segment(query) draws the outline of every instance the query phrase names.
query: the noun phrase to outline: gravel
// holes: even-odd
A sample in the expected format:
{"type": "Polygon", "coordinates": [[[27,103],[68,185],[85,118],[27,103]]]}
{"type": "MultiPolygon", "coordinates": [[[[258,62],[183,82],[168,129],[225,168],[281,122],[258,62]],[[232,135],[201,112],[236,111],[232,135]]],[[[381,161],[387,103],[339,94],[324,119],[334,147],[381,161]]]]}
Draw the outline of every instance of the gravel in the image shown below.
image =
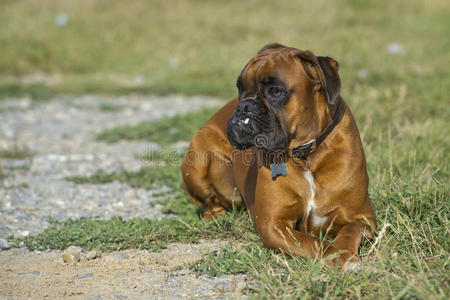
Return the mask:
{"type": "Polygon", "coordinates": [[[88,184],[78,185],[64,179],[69,176],[90,176],[100,169],[110,172],[124,170],[137,170],[147,163],[137,160],[135,154],[141,154],[159,146],[153,143],[136,141],[122,141],[110,144],[94,140],[96,135],[105,129],[123,125],[132,125],[144,121],[151,121],[207,106],[215,106],[223,102],[215,98],[178,96],[138,98],[134,97],[106,98],[87,95],[80,98],[68,97],[61,97],[48,102],[34,102],[27,98],[4,100],[0,101],[0,149],[26,149],[34,153],[31,158],[18,160],[14,159],[0,159],[0,165],[7,176],[0,185],[0,238],[5,238],[10,235],[23,236],[40,232],[49,225],[47,220],[50,216],[58,221],[84,217],[103,219],[119,216],[128,219],[136,217],[159,218],[163,216],[159,206],[152,207],[149,201],[156,200],[155,194],[159,194],[168,189],[163,187],[155,190],[134,189],[124,183],[115,182],[99,185],[88,184]],[[118,108],[112,111],[101,110],[106,105],[118,108]]]}
{"type": "MultiPolygon", "coordinates": [[[[0,212],[0,250],[0,293],[0,298],[48,298],[54,299],[72,296],[83,299],[176,299],[180,298],[197,299],[213,299],[246,298],[241,293],[242,288],[253,282],[245,275],[211,277],[197,274],[189,268],[189,264],[199,259],[203,254],[222,248],[224,241],[202,241],[198,244],[170,244],[168,248],[159,253],[136,250],[127,250],[106,254],[94,250],[85,254],[81,248],[73,246],[63,251],[41,251],[30,252],[24,248],[12,248],[6,239],[9,235],[22,236],[39,233],[48,226],[48,217],[62,221],[72,218],[84,217],[102,219],[118,216],[128,219],[137,217],[162,218],[161,205],[150,205],[167,187],[151,190],[135,189],[124,183],[116,182],[105,184],[75,184],[64,179],[69,176],[88,176],[100,169],[110,172],[125,170],[137,170],[147,163],[136,159],[135,154],[159,147],[153,143],[134,141],[125,141],[109,144],[95,140],[95,136],[104,129],[154,120],[206,106],[216,106],[224,103],[214,98],[177,96],[136,98],[104,98],[97,96],[85,96],[80,98],[62,97],[46,102],[34,102],[27,98],[0,100],[0,149],[26,149],[32,152],[32,157],[24,159],[0,159],[0,212]],[[105,105],[116,109],[104,109],[105,105]]],[[[177,147],[185,147],[187,143],[181,141],[177,147]]]]}
{"type": "Polygon", "coordinates": [[[0,238],[0,250],[8,250],[12,247],[11,246],[8,242],[8,241],[2,238],[0,238]]]}

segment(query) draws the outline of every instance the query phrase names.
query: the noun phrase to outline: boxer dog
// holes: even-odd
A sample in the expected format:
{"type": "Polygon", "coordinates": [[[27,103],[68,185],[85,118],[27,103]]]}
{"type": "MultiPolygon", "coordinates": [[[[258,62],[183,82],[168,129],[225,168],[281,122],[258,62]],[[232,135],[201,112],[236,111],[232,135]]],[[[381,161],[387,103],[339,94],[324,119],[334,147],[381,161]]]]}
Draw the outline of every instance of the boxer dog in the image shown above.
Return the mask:
{"type": "Polygon", "coordinates": [[[256,231],[265,247],[304,257],[323,258],[333,264],[338,263],[344,270],[357,268],[359,260],[357,253],[363,237],[371,236],[376,226],[376,217],[368,193],[368,177],[364,152],[357,126],[350,110],[340,95],[340,80],[337,61],[327,56],[316,56],[311,52],[272,43],[264,47],[243,69],[237,80],[238,97],[227,104],[214,115],[193,138],[182,164],[183,186],[194,202],[204,208],[204,219],[210,220],[224,214],[228,209],[247,207],[251,215],[256,231]]]}

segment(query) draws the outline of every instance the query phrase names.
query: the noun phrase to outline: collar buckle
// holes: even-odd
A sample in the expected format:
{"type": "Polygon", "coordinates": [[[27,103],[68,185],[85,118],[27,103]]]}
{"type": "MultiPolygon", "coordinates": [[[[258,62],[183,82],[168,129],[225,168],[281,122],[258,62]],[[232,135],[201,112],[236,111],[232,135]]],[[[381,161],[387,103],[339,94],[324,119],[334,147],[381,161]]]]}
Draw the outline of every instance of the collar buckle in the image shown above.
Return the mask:
{"type": "Polygon", "coordinates": [[[316,140],[316,138],[313,139],[303,144],[303,145],[301,146],[310,147],[310,152],[316,151],[315,150],[317,145],[316,140]]]}
{"type": "Polygon", "coordinates": [[[306,159],[307,156],[316,150],[316,149],[325,139],[328,135],[334,128],[340,119],[341,113],[341,100],[337,106],[336,110],[330,122],[322,131],[319,135],[312,139],[293,149],[292,150],[292,155],[297,157],[301,159],[306,159]]]}

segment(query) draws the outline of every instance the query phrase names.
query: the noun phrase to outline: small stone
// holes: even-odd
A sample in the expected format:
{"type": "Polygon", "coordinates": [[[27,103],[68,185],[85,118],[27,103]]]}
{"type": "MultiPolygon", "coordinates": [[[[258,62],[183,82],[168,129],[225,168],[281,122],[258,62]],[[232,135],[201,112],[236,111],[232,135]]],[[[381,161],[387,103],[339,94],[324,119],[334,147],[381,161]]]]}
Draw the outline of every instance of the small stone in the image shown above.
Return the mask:
{"type": "Polygon", "coordinates": [[[363,79],[367,78],[368,74],[367,70],[363,69],[360,69],[358,72],[358,77],[362,79],[363,79]]]}
{"type": "Polygon", "coordinates": [[[146,79],[144,75],[140,74],[139,74],[135,76],[133,80],[134,84],[139,85],[141,85],[145,83],[146,79]]]}
{"type": "Polygon", "coordinates": [[[94,258],[100,257],[100,252],[96,250],[93,250],[89,251],[86,255],[86,259],[89,260],[96,259],[94,258]]]}
{"type": "Polygon", "coordinates": [[[76,280],[88,278],[92,277],[95,275],[92,273],[85,273],[87,274],[78,275],[71,278],[72,280],[76,280]]]}
{"type": "Polygon", "coordinates": [[[123,259],[127,259],[128,257],[128,255],[127,254],[119,253],[117,254],[113,254],[112,257],[114,257],[114,258],[119,260],[123,259]]]}
{"type": "Polygon", "coordinates": [[[21,235],[22,237],[26,237],[31,233],[29,231],[25,230],[24,231],[20,231],[18,232],[20,236],[21,235]]]}
{"type": "Polygon", "coordinates": [[[16,275],[40,275],[43,273],[41,271],[33,270],[35,271],[25,272],[20,272],[16,275]]]}
{"type": "Polygon", "coordinates": [[[76,264],[79,260],[80,259],[77,259],[74,255],[66,253],[63,253],[62,256],[63,261],[68,264],[72,265],[76,264]]]}
{"type": "Polygon", "coordinates": [[[12,247],[11,246],[8,242],[8,241],[2,238],[0,238],[0,249],[3,250],[8,250],[12,247]]]}
{"type": "Polygon", "coordinates": [[[125,197],[128,198],[136,198],[137,194],[136,190],[135,189],[131,189],[129,190],[125,193],[125,197]]]}
{"type": "Polygon", "coordinates": [[[65,253],[67,253],[72,254],[76,256],[80,256],[80,254],[82,250],[82,248],[78,246],[72,246],[68,247],[65,251],[65,253]]]}
{"type": "Polygon", "coordinates": [[[174,69],[178,69],[180,65],[180,63],[179,59],[175,57],[171,57],[170,59],[169,57],[168,63],[170,67],[174,69]]]}
{"type": "Polygon", "coordinates": [[[405,54],[406,52],[405,47],[402,45],[396,42],[391,42],[387,47],[388,52],[391,54],[405,54]]]}
{"type": "Polygon", "coordinates": [[[178,275],[186,275],[191,273],[192,271],[188,269],[182,269],[178,271],[176,271],[177,276],[178,275]]]}
{"type": "Polygon", "coordinates": [[[68,16],[66,14],[62,13],[63,14],[58,14],[55,18],[55,25],[59,27],[63,27],[67,25],[68,20],[68,16]]]}
{"type": "Polygon", "coordinates": [[[71,246],[67,248],[62,255],[63,260],[67,263],[73,265],[80,261],[81,255],[81,248],[77,246],[71,246]]]}

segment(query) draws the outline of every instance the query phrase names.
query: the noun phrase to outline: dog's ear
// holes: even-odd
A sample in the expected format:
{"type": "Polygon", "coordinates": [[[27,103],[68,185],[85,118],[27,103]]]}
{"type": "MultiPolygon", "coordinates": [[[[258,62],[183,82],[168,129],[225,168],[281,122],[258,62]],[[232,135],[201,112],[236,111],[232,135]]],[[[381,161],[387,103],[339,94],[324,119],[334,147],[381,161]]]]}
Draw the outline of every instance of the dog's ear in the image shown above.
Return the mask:
{"type": "Polygon", "coordinates": [[[307,50],[299,52],[297,55],[302,63],[304,69],[306,73],[310,78],[313,82],[320,83],[326,97],[327,101],[330,105],[335,105],[338,97],[340,93],[341,83],[340,78],[338,73],[339,65],[337,61],[330,57],[324,56],[315,56],[311,51],[307,50]]]}
{"type": "Polygon", "coordinates": [[[335,104],[339,95],[340,95],[341,83],[340,77],[338,72],[339,68],[339,63],[331,57],[325,56],[319,56],[317,57],[324,76],[325,77],[326,87],[325,87],[329,98],[328,99],[329,103],[333,105],[335,104]]]}
{"type": "Polygon", "coordinates": [[[257,54],[259,54],[266,50],[271,49],[281,48],[285,48],[287,47],[283,45],[278,43],[273,43],[271,44],[266,45],[261,49],[259,50],[257,54]]]}

